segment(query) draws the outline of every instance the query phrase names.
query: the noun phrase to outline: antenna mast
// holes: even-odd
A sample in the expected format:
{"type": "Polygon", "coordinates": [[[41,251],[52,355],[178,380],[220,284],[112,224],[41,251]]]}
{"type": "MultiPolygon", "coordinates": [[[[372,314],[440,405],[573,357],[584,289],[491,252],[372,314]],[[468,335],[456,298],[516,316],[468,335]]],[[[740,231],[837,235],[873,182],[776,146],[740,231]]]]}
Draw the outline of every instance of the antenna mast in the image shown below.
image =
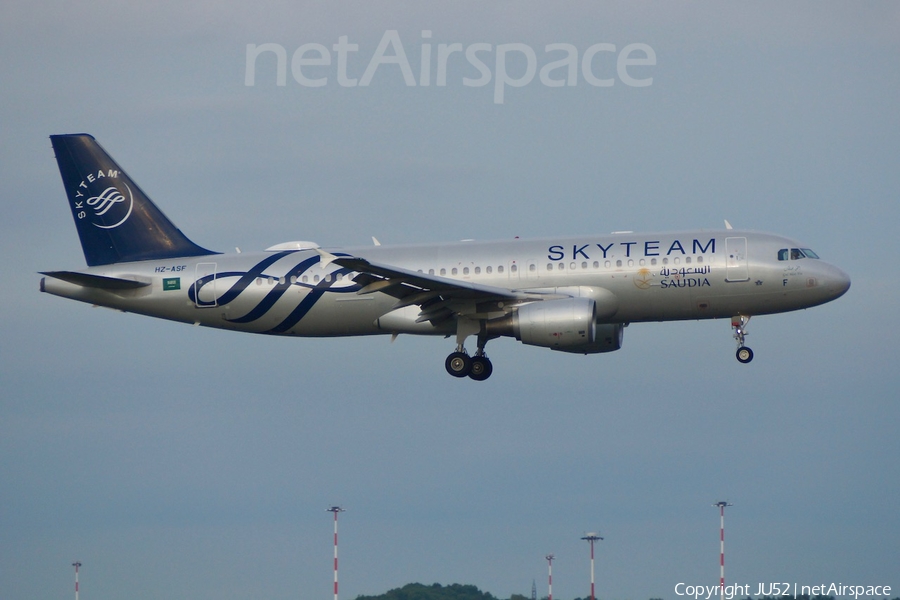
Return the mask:
{"type": "Polygon", "coordinates": [[[724,509],[734,505],[725,501],[721,501],[711,505],[720,508],[720,593],[721,600],[725,600],[724,551],[724,509]]]}
{"type": "Polygon", "coordinates": [[[334,513],[334,600],[338,600],[338,514],[345,511],[339,506],[333,506],[325,511],[334,513]]]}
{"type": "Polygon", "coordinates": [[[595,592],[594,569],[594,541],[601,541],[604,539],[597,534],[592,532],[587,534],[580,539],[589,541],[590,545],[591,573],[591,600],[595,600],[595,592]]]}

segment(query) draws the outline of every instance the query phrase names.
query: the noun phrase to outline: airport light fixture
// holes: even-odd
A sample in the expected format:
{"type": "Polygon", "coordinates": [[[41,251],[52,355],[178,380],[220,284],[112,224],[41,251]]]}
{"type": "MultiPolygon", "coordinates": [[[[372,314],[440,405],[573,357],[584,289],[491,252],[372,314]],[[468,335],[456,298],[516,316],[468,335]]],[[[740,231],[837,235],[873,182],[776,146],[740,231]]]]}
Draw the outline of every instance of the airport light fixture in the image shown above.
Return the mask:
{"type": "Polygon", "coordinates": [[[75,569],[75,600],[78,600],[79,596],[79,569],[82,564],[78,561],[71,564],[75,569]]]}
{"type": "Polygon", "coordinates": [[[338,600],[338,514],[345,511],[339,506],[333,506],[325,510],[328,512],[332,512],[334,516],[334,600],[338,600]]]}
{"type": "Polygon", "coordinates": [[[597,541],[601,541],[605,538],[599,536],[597,533],[591,532],[580,538],[589,542],[590,544],[590,558],[591,566],[590,570],[591,578],[591,600],[595,600],[595,589],[594,566],[594,543],[597,541]]]}
{"type": "Polygon", "coordinates": [[[553,554],[549,554],[545,557],[548,562],[548,600],[553,600],[552,589],[552,562],[555,557],[553,554]]]}
{"type": "Polygon", "coordinates": [[[724,600],[725,596],[724,555],[724,509],[734,505],[725,501],[720,501],[712,505],[714,507],[719,507],[720,511],[720,594],[721,600],[724,600]]]}

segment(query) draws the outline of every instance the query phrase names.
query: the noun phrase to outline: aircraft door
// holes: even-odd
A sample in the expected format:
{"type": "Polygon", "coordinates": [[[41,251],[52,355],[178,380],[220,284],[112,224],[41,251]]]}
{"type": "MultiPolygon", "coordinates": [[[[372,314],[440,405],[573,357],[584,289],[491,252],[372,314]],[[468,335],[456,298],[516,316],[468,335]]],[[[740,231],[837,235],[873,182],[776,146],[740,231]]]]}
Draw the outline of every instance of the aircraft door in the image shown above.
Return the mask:
{"type": "Polygon", "coordinates": [[[217,276],[217,263],[197,263],[195,271],[195,280],[193,285],[193,289],[195,306],[199,308],[213,307],[217,306],[216,280],[217,276]]]}
{"type": "Polygon", "coordinates": [[[747,256],[747,238],[743,237],[729,237],[725,239],[726,253],[726,282],[741,282],[749,280],[749,268],[747,256]]]}

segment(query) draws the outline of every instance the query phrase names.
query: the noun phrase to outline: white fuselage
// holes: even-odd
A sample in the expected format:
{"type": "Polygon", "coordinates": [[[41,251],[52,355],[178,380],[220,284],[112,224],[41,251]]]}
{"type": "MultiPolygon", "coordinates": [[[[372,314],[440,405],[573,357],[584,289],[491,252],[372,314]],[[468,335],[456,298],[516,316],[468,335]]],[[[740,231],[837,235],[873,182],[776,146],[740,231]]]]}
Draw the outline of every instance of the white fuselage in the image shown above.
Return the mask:
{"type": "MultiPolygon", "coordinates": [[[[791,259],[791,251],[803,248],[796,241],[770,234],[738,230],[695,231],[649,234],[617,233],[611,235],[482,242],[472,241],[439,244],[329,248],[330,254],[345,254],[449,280],[509,289],[594,298],[598,304],[597,323],[617,323],[716,318],[784,312],[823,304],[845,293],[850,279],[843,271],[824,261],[801,255],[791,259]]],[[[360,294],[352,272],[335,264],[327,264],[315,249],[229,254],[121,263],[86,269],[80,272],[147,283],[143,288],[120,290],[87,287],[50,277],[42,279],[42,291],[94,304],[167,319],[246,332],[306,336],[342,336],[386,333],[451,334],[456,329],[415,322],[420,309],[413,305],[392,312],[397,299],[384,293],[360,294]]]]}

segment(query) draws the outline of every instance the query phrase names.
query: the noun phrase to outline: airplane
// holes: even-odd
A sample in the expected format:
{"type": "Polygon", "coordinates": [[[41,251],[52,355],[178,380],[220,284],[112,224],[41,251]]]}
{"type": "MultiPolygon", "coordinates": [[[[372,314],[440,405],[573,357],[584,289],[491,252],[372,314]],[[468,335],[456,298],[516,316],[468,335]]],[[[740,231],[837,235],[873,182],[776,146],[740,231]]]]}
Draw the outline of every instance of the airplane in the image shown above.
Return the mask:
{"type": "Polygon", "coordinates": [[[312,337],[415,334],[455,337],[456,347],[444,362],[451,376],[481,381],[491,376],[494,367],[484,350],[489,339],[512,337],[524,344],[577,354],[607,353],[622,348],[624,328],[631,323],[730,318],[738,362],[750,363],[754,352],[744,344],[750,317],[804,309],[832,301],[850,289],[850,278],[843,270],[821,259],[806,245],[778,235],[732,228],[725,220],[726,229],[637,234],[629,231],[598,235],[407,245],[380,245],[325,248],[306,240],[281,243],[259,252],[225,254],[208,250],[192,242],[168,219],[90,134],[50,135],[88,268],[80,271],[43,271],[39,291],[100,306],[197,325],[260,334],[312,337]],[[467,352],[464,342],[473,335],[477,343],[473,356],[467,352]]]}

